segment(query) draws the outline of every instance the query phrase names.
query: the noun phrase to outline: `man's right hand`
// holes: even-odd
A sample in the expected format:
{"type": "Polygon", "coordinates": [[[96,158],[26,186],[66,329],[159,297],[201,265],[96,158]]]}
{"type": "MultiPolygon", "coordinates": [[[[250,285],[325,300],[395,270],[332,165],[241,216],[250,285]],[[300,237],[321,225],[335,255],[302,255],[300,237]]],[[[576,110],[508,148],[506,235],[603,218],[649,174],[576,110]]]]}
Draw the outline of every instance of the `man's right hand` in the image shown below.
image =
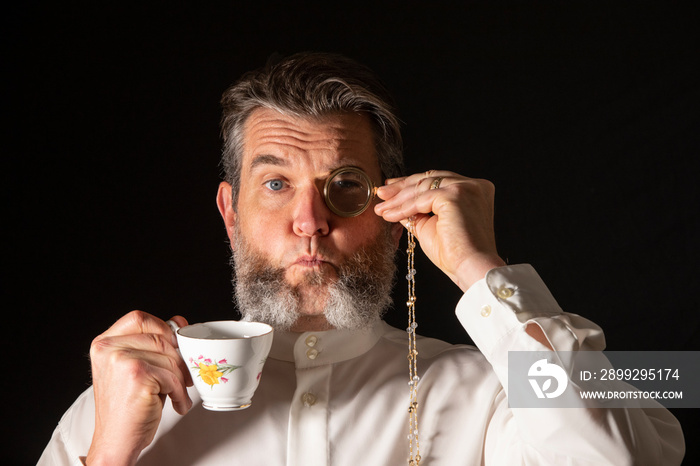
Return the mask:
{"type": "MultiPolygon", "coordinates": [[[[162,320],[141,311],[133,311],[120,319],[104,333],[93,340],[90,351],[95,405],[95,430],[87,459],[88,465],[99,464],[121,465],[134,464],[142,450],[151,443],[161,419],[162,409],[167,395],[171,398],[174,409],[183,416],[193,405],[185,387],[193,385],[190,372],[177,351],[177,342],[170,326],[162,320]]],[[[183,317],[177,316],[172,319],[180,326],[188,325],[183,317]]]]}

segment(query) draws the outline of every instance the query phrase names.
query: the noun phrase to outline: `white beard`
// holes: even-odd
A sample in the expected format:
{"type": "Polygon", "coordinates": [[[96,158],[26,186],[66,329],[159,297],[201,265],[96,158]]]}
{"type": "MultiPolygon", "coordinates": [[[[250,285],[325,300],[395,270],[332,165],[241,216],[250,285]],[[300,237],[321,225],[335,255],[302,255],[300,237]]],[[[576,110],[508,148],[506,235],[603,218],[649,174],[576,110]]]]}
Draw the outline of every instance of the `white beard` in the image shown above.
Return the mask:
{"type": "Polygon", "coordinates": [[[267,323],[277,330],[290,330],[308,312],[304,312],[305,307],[320,306],[327,322],[334,329],[361,329],[370,326],[380,319],[392,303],[391,291],[394,283],[396,268],[394,261],[395,247],[391,232],[391,227],[388,223],[375,240],[355,253],[338,267],[338,279],[332,278],[320,271],[309,273],[302,284],[293,286],[286,282],[284,268],[271,266],[266,257],[253,250],[237,228],[233,250],[232,263],[234,271],[233,278],[236,299],[244,320],[267,323]],[[302,286],[313,289],[313,303],[309,302],[309,290],[299,291],[302,286]]]}

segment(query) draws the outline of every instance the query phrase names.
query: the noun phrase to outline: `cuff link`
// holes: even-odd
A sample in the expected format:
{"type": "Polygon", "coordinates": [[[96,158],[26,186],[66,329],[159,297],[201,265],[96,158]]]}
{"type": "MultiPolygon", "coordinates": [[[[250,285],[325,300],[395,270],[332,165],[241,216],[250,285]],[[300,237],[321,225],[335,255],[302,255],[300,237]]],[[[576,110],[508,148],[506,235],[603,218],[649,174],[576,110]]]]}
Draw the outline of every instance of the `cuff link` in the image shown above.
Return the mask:
{"type": "Polygon", "coordinates": [[[498,298],[503,299],[507,299],[513,296],[515,291],[511,288],[507,287],[503,285],[497,290],[496,294],[498,298]]]}

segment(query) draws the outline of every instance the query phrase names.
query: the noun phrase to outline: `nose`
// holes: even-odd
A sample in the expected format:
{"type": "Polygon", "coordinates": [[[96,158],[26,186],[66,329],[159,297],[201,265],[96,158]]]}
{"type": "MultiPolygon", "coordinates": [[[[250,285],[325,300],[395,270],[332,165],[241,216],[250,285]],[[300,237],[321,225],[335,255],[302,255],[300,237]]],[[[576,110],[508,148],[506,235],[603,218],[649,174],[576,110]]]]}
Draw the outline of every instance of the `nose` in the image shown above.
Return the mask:
{"type": "Polygon", "coordinates": [[[310,186],[296,193],[297,197],[294,212],[293,229],[295,234],[299,236],[326,236],[329,232],[329,218],[331,213],[326,205],[322,195],[319,191],[316,186],[310,186]]]}

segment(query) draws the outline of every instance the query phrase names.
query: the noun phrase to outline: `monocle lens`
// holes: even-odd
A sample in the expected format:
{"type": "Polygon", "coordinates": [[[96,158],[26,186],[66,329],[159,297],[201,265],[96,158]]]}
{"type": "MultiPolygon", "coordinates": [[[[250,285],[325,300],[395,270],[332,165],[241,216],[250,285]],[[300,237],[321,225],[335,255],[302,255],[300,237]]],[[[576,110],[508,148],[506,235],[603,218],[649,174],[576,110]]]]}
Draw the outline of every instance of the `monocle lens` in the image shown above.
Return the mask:
{"type": "Polygon", "coordinates": [[[368,206],[372,197],[373,186],[371,181],[367,175],[359,169],[354,167],[344,167],[333,172],[329,177],[324,188],[324,195],[328,206],[335,214],[345,217],[351,217],[361,214],[368,206]]]}

